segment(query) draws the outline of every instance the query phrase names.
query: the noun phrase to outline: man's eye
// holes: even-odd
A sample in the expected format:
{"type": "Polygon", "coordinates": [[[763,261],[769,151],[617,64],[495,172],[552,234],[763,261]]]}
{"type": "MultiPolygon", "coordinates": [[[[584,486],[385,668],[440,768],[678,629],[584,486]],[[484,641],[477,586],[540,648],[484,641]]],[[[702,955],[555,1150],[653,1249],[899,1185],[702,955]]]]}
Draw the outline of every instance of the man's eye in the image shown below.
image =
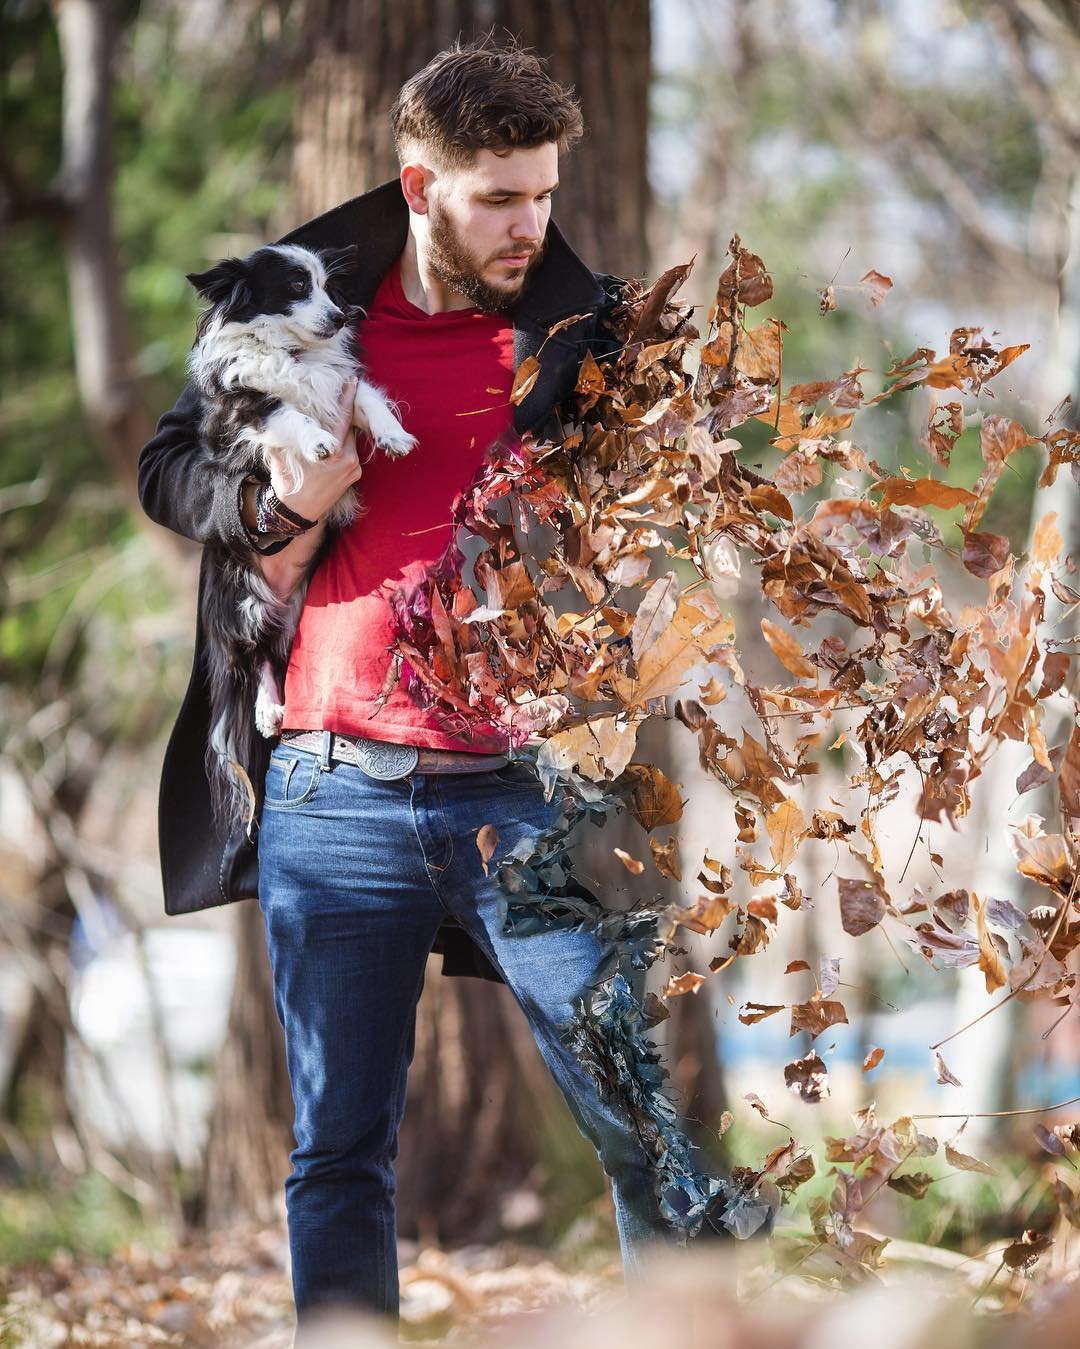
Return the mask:
{"type": "Polygon", "coordinates": [[[488,204],[497,205],[504,205],[509,199],[505,197],[501,197],[499,198],[488,198],[488,204]]]}

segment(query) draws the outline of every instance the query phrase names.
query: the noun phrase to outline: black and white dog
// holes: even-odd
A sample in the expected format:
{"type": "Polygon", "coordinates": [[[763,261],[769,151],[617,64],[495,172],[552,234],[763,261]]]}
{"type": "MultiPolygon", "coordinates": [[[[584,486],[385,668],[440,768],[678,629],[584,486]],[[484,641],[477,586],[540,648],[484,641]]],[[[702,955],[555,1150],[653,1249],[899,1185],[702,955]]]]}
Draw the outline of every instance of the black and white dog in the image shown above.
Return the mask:
{"type": "MultiPolygon", "coordinates": [[[[210,305],[200,316],[188,369],[205,402],[201,431],[205,449],[227,469],[269,478],[268,449],[278,451],[296,488],[303,480],[305,466],[336,451],[340,400],[346,381],[358,375],[352,421],[391,457],[407,454],[416,443],[400,424],[385,395],[360,372],[354,320],[358,311],[342,302],[332,280],[356,264],[356,247],[315,252],[293,245],[262,246],[244,259],[230,258],[187,278],[210,305]]],[[[216,825],[226,829],[250,817],[256,799],[250,776],[257,758],[257,732],[272,738],[281,730],[284,671],[312,569],[286,601],[275,595],[246,551],[215,544],[209,546],[201,615],[209,654],[211,729],[206,760],[216,825]]],[[[325,517],[336,528],[350,523],[358,509],[355,491],[350,487],[325,517]]]]}

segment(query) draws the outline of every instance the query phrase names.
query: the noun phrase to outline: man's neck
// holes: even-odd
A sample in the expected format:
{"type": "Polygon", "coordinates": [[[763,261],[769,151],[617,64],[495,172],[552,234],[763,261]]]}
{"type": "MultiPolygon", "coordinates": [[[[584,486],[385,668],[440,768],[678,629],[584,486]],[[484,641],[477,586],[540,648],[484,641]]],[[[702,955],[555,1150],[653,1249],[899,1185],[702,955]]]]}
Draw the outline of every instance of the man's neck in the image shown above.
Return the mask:
{"type": "Polygon", "coordinates": [[[428,268],[418,249],[415,235],[410,230],[401,259],[401,283],[406,299],[429,314],[435,314],[474,307],[474,302],[460,292],[444,284],[428,268]]]}

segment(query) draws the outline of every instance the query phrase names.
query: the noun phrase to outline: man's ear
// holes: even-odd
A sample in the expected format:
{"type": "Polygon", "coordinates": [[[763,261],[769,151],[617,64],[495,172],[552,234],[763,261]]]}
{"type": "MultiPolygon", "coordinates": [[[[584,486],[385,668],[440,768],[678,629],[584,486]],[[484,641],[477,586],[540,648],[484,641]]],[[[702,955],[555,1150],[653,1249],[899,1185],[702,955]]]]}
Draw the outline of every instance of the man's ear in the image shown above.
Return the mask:
{"type": "Polygon", "coordinates": [[[250,299],[247,268],[242,260],[237,258],[226,258],[205,272],[198,274],[187,274],[186,278],[200,295],[214,305],[229,299],[230,307],[250,299]]]}
{"type": "Polygon", "coordinates": [[[429,214],[429,191],[435,176],[425,166],[413,160],[403,165],[400,172],[400,184],[409,208],[413,213],[424,215],[429,214]]]}

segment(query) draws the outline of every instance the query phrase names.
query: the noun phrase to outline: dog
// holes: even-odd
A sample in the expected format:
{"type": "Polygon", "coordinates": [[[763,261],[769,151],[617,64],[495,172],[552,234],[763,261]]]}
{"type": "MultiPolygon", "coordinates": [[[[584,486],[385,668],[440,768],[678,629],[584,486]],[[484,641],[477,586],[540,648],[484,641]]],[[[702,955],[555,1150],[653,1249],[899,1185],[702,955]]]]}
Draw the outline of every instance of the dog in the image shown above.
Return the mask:
{"type": "MultiPolygon", "coordinates": [[[[392,458],[406,455],[417,443],[401,426],[386,394],[363,377],[353,321],[361,311],[345,303],[335,280],[356,266],[357,247],[316,251],[289,244],[262,246],[244,258],[228,258],[186,278],[209,304],[199,316],[187,371],[204,398],[200,431],[204,448],[224,469],[269,479],[268,449],[278,451],[296,488],[302,483],[305,466],[337,451],[340,397],[348,379],[358,377],[352,421],[392,458]]],[[[283,724],[282,688],[287,660],[316,558],[288,600],[275,595],[246,550],[210,543],[201,612],[208,647],[211,729],[205,758],[215,825],[228,832],[241,822],[250,831],[256,799],[250,776],[258,757],[258,736],[276,738],[283,724]]],[[[351,522],[359,508],[355,490],[350,487],[326,515],[328,525],[339,528],[351,522]]]]}

